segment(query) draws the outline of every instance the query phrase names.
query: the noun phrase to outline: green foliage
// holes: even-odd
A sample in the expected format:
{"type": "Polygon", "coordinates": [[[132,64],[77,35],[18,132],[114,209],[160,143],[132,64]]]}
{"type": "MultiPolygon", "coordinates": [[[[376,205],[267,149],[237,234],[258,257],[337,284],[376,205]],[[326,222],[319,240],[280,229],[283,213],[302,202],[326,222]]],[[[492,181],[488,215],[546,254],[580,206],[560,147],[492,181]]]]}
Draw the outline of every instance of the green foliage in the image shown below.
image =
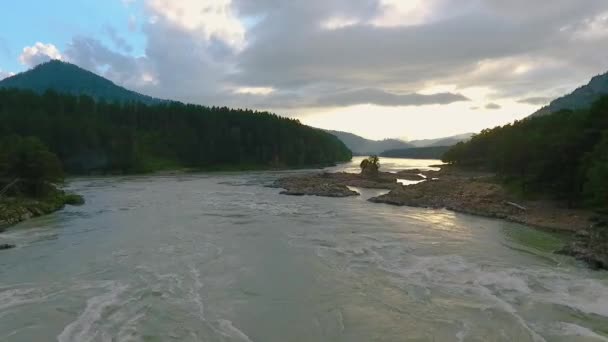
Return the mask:
{"type": "Polygon", "coordinates": [[[381,166],[379,157],[375,155],[373,155],[362,161],[360,165],[361,171],[362,174],[368,176],[374,177],[378,175],[380,167],[381,166]]]}
{"type": "Polygon", "coordinates": [[[458,144],[444,154],[443,161],[466,167],[482,168],[496,171],[506,181],[511,184],[519,184],[523,193],[531,194],[538,193],[547,194],[554,198],[567,201],[571,206],[591,202],[596,205],[606,205],[606,188],[608,184],[607,162],[608,150],[608,97],[604,97],[595,103],[589,110],[571,111],[564,111],[550,115],[530,118],[512,124],[483,131],[472,138],[470,142],[458,144]]]}
{"type": "Polygon", "coordinates": [[[83,197],[79,195],[70,193],[63,195],[65,204],[75,206],[80,206],[85,204],[85,201],[83,197]]]}
{"type": "Polygon", "coordinates": [[[72,174],[148,172],[166,168],[184,168],[207,169],[220,165],[231,166],[251,165],[262,167],[299,167],[330,164],[339,161],[347,161],[352,157],[351,153],[336,137],[321,130],[303,125],[296,120],[284,118],[265,112],[256,112],[248,110],[234,110],[223,107],[207,107],[170,102],[153,105],[146,105],[139,103],[108,103],[83,96],[60,95],[54,92],[38,95],[32,92],[16,90],[0,90],[0,136],[15,134],[23,136],[35,136],[46,144],[59,158],[67,172],[72,174]]]}
{"type": "Polygon", "coordinates": [[[602,139],[589,156],[586,162],[587,163],[586,172],[587,182],[585,183],[584,190],[588,204],[608,208],[608,131],[603,133],[604,134],[602,139]]]}
{"type": "Polygon", "coordinates": [[[48,183],[61,181],[63,178],[63,173],[60,161],[57,156],[50,152],[44,144],[38,139],[34,137],[23,138],[18,136],[13,135],[4,138],[0,140],[0,185],[3,187],[14,180],[19,179],[19,189],[25,192],[29,195],[39,196],[45,194],[48,190],[48,183]]]}

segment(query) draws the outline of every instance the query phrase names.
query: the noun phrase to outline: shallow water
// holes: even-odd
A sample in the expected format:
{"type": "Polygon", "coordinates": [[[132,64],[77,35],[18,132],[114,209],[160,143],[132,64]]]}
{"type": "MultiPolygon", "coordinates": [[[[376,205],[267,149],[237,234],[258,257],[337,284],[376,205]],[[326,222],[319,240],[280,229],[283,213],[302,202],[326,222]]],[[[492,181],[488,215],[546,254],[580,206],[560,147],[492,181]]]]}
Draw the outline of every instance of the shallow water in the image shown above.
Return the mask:
{"type": "Polygon", "coordinates": [[[365,202],[380,191],[363,190],[360,198],[337,199],[280,196],[277,189],[263,187],[284,173],[235,173],[162,177],[133,177],[72,180],[70,187],[87,198],[87,204],[18,225],[0,236],[0,242],[15,242],[19,248],[0,253],[0,341],[404,341],[608,341],[608,274],[586,270],[573,260],[550,253],[561,243],[561,238],[514,224],[438,210],[393,207],[365,202]]]}

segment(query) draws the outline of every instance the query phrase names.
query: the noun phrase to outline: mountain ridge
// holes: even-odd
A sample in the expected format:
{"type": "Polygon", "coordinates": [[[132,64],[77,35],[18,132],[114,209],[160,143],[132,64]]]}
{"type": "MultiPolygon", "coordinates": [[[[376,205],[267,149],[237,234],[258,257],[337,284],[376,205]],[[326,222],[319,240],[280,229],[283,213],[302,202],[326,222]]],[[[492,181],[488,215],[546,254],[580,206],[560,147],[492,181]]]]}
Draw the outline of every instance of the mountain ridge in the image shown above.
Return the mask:
{"type": "Polygon", "coordinates": [[[72,95],[76,96],[83,95],[89,96],[97,100],[103,100],[111,102],[140,102],[146,104],[158,104],[166,101],[132,91],[120,86],[109,80],[103,77],[76,65],[58,60],[51,60],[26,71],[9,77],[0,81],[0,88],[30,90],[40,94],[50,90],[60,93],[72,95]]]}
{"type": "Polygon", "coordinates": [[[593,77],[587,84],[579,87],[569,94],[562,96],[554,100],[548,105],[533,113],[530,117],[534,117],[546,115],[561,111],[562,110],[571,110],[588,109],[596,101],[603,96],[608,94],[608,73],[604,73],[593,77]]]}
{"type": "Polygon", "coordinates": [[[473,135],[473,133],[469,133],[433,139],[407,141],[399,139],[393,139],[375,140],[367,139],[352,133],[333,130],[325,130],[337,137],[356,155],[380,155],[387,151],[404,150],[408,150],[417,148],[438,147],[452,146],[459,142],[469,140],[473,135]]]}

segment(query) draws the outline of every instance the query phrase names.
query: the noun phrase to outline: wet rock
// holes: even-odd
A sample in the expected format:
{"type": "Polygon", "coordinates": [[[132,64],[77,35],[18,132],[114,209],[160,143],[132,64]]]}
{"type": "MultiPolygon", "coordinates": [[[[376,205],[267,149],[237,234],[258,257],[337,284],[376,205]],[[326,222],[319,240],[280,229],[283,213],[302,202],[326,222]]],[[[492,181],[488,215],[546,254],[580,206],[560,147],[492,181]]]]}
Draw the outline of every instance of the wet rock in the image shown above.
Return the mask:
{"type": "Polygon", "coordinates": [[[437,209],[444,208],[458,212],[480,216],[503,219],[510,221],[551,230],[572,231],[581,231],[588,227],[590,212],[561,208],[557,203],[526,201],[516,198],[511,194],[491,175],[478,172],[472,174],[465,171],[448,168],[439,172],[424,173],[427,177],[437,175],[438,179],[413,185],[395,187],[387,194],[369,199],[370,202],[402,206],[420,207],[437,209]],[[517,203],[516,207],[512,203],[517,203]]]}
{"type": "Polygon", "coordinates": [[[580,231],[574,236],[574,240],[568,244],[561,250],[555,253],[571,256],[588,264],[591,268],[598,269],[608,269],[608,220],[604,217],[595,217],[591,219],[593,223],[588,229],[580,231]]]}
{"type": "Polygon", "coordinates": [[[360,194],[359,193],[350,189],[346,185],[333,182],[327,180],[322,177],[299,177],[295,178],[288,178],[277,181],[274,186],[287,189],[280,194],[295,196],[316,196],[340,198],[344,197],[357,196],[360,194]]]}
{"type": "Polygon", "coordinates": [[[374,177],[367,177],[359,174],[339,173],[323,173],[300,176],[287,177],[280,179],[275,182],[269,187],[286,189],[280,194],[296,196],[301,196],[310,195],[328,197],[342,197],[359,196],[359,193],[350,189],[349,187],[384,189],[390,190],[397,185],[397,179],[394,174],[384,173],[380,173],[374,177]]]}
{"type": "Polygon", "coordinates": [[[6,250],[15,248],[17,246],[10,244],[0,244],[0,250],[6,250]]]}

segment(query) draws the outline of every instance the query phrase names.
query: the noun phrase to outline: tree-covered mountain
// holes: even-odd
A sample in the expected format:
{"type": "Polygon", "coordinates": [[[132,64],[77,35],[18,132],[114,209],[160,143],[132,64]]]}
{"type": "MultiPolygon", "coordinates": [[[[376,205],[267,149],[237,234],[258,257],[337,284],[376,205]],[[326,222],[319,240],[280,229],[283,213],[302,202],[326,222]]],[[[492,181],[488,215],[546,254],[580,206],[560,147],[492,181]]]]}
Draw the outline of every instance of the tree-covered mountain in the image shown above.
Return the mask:
{"type": "Polygon", "coordinates": [[[589,109],[565,110],[549,115],[536,116],[501,127],[485,130],[472,138],[469,142],[458,144],[444,154],[444,161],[466,167],[484,168],[497,172],[500,177],[513,188],[525,194],[540,194],[567,201],[571,205],[588,205],[608,208],[608,95],[597,100],[589,109]]]}
{"type": "Polygon", "coordinates": [[[328,130],[328,132],[339,138],[355,155],[377,155],[387,150],[410,148],[413,146],[401,140],[395,139],[388,139],[379,141],[366,139],[360,136],[351,133],[339,131],[334,131],[328,130]]]}
{"type": "Polygon", "coordinates": [[[48,62],[41,64],[28,71],[13,76],[0,81],[0,88],[12,88],[30,90],[42,94],[48,90],[52,90],[59,93],[75,95],[86,95],[92,97],[97,100],[103,99],[109,102],[139,102],[147,104],[156,104],[162,102],[161,100],[137,93],[119,86],[108,80],[91,72],[72,64],[56,60],[53,60],[48,62]]]}
{"type": "Polygon", "coordinates": [[[441,159],[444,153],[451,149],[451,146],[431,146],[427,147],[422,147],[405,149],[389,150],[381,153],[380,157],[395,158],[423,159],[441,159]]]}
{"type": "Polygon", "coordinates": [[[48,147],[50,151],[58,156],[66,171],[71,174],[148,172],[161,169],[190,168],[214,169],[223,168],[236,168],[299,167],[330,164],[339,161],[351,160],[352,154],[340,140],[322,130],[303,125],[299,121],[280,117],[271,113],[183,104],[175,102],[165,102],[149,106],[139,102],[110,103],[95,101],[92,97],[67,95],[51,91],[40,95],[33,92],[14,89],[0,89],[0,136],[17,135],[23,137],[36,137],[48,147]]]}
{"type": "Polygon", "coordinates": [[[573,92],[569,94],[552,101],[549,105],[544,107],[532,115],[532,117],[540,116],[558,112],[558,111],[568,109],[572,110],[587,109],[591,107],[591,105],[601,97],[608,94],[608,73],[605,74],[596,76],[595,75],[588,84],[578,88],[573,92]]]}

